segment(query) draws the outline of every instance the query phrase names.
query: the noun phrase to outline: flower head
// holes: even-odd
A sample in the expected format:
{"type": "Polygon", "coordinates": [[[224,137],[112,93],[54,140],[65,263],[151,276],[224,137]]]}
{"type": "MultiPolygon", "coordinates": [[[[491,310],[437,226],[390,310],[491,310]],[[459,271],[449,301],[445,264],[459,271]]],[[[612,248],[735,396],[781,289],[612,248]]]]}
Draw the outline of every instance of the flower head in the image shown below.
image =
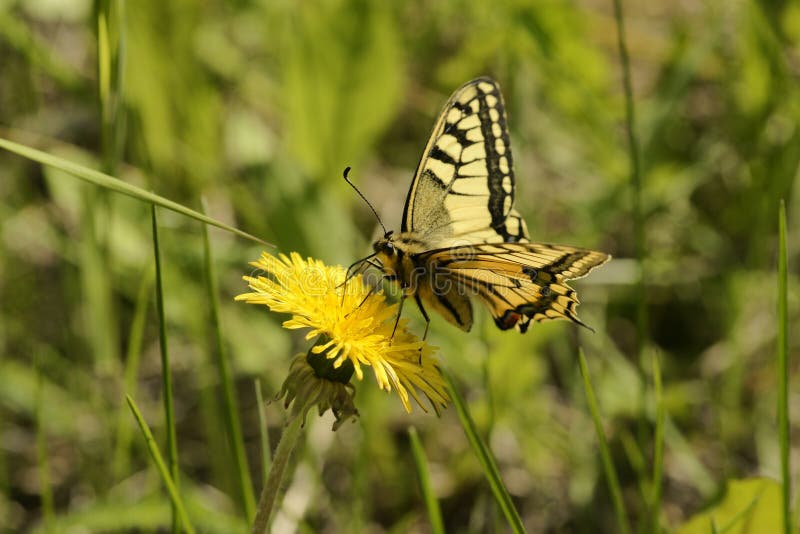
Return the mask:
{"type": "MultiPolygon", "coordinates": [[[[424,395],[438,414],[449,399],[431,347],[407,330],[406,321],[401,320],[394,331],[397,306],[388,304],[382,291],[368,287],[359,274],[346,280],[346,269],[340,266],[330,266],[311,258],[304,260],[296,253],[276,257],[264,252],[259,260],[250,264],[264,273],[244,277],[253,292],[237,295],[236,300],[265,305],[275,312],[292,314],[282,325],[288,329],[308,329],[306,339],[318,338],[306,357],[317,378],[347,384],[353,373],[359,381],[363,379],[363,366],[371,367],[380,388],[388,391],[395,390],[406,410],[410,412],[410,396],[425,410],[420,394],[424,395]]],[[[303,367],[295,363],[292,368],[296,371],[303,367]]]]}

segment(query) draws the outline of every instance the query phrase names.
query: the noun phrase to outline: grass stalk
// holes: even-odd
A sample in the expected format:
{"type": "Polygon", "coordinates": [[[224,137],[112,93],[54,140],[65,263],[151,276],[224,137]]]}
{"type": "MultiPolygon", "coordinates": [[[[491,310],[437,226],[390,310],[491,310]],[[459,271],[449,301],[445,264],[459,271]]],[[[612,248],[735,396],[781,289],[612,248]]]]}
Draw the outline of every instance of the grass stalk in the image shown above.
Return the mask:
{"type": "Polygon", "coordinates": [[[258,412],[258,416],[260,436],[263,481],[265,482],[267,479],[272,460],[268,433],[268,429],[263,396],[260,380],[256,379],[254,383],[258,412]]]}
{"type": "Polygon", "coordinates": [[[412,453],[417,471],[418,479],[428,515],[431,531],[435,534],[444,534],[445,532],[441,511],[432,486],[428,469],[426,456],[417,431],[412,425],[408,430],[412,453]]]}
{"type": "Polygon", "coordinates": [[[641,166],[639,141],[636,131],[636,118],[632,87],[630,63],[626,41],[622,0],[613,0],[617,34],[617,41],[622,69],[622,79],[625,99],[626,121],[626,129],[629,153],[632,197],[632,215],[634,231],[634,242],[637,260],[639,265],[638,294],[636,313],[637,325],[637,349],[642,365],[644,341],[647,328],[647,317],[644,261],[646,252],[645,245],[645,227],[642,204],[643,183],[641,166]]]}
{"type": "Polygon", "coordinates": [[[109,175],[70,161],[47,153],[0,137],[0,148],[7,150],[32,161],[58,169],[75,177],[99,187],[134,198],[138,200],[153,204],[227,231],[249,240],[268,246],[273,245],[243,231],[165,198],[109,175]]]}
{"type": "Polygon", "coordinates": [[[185,531],[190,534],[194,534],[195,531],[190,521],[176,484],[167,467],[160,452],[150,429],[140,412],[133,399],[128,395],[126,399],[131,411],[139,426],[147,445],[148,449],[169,494],[173,508],[180,519],[180,524],[185,531]]]}
{"type": "MultiPolygon", "coordinates": [[[[137,386],[137,380],[148,307],[150,301],[149,296],[154,276],[152,268],[146,268],[142,276],[137,293],[135,307],[131,323],[126,352],[123,386],[125,393],[135,397],[137,386]]],[[[131,440],[131,428],[126,418],[121,417],[125,404],[121,404],[117,423],[114,458],[112,471],[118,479],[128,470],[129,456],[129,447],[131,440]]]]}
{"type": "MultiPolygon", "coordinates": [[[[623,448],[627,460],[636,475],[638,489],[642,499],[648,503],[651,495],[651,487],[648,481],[648,477],[646,460],[633,433],[625,429],[621,429],[618,435],[620,443],[623,448]]],[[[643,522],[641,526],[647,526],[647,522],[643,522]]]]}
{"type": "Polygon", "coordinates": [[[100,112],[103,171],[112,175],[116,173],[119,160],[120,146],[119,142],[122,125],[121,109],[124,38],[124,3],[117,0],[99,0],[97,8],[97,66],[98,96],[100,112]]]}
{"type": "Polygon", "coordinates": [[[792,530],[791,498],[790,433],[788,390],[789,371],[788,358],[788,272],[786,219],[785,202],[781,200],[779,208],[779,216],[778,293],[777,313],[778,317],[777,356],[777,376],[778,380],[777,411],[781,467],[782,499],[782,512],[784,524],[784,533],[790,534],[792,530]]]}
{"type": "MultiPolygon", "coordinates": [[[[155,263],[156,287],[156,300],[159,328],[159,336],[162,370],[162,391],[167,437],[167,453],[169,469],[172,481],[179,488],[179,472],[176,431],[174,417],[170,359],[168,349],[166,326],[166,320],[164,315],[163,288],[161,272],[161,262],[158,235],[158,224],[156,206],[151,207],[153,243],[153,251],[155,263]]],[[[173,504],[173,517],[172,530],[177,533],[180,529],[180,518],[173,504]]]]}
{"type": "Polygon", "coordinates": [[[522,521],[508,491],[503,482],[497,465],[492,453],[481,437],[461,395],[448,371],[443,368],[443,372],[453,404],[456,408],[462,427],[477,457],[483,468],[484,474],[489,484],[496,501],[501,508],[511,530],[517,534],[525,531],[522,521]]]}
{"type": "Polygon", "coordinates": [[[282,482],[285,471],[292,453],[296,445],[302,429],[303,415],[291,415],[284,429],[276,449],[275,455],[259,499],[257,510],[251,531],[252,534],[266,534],[273,514],[278,491],[282,482]]]}
{"type": "Polygon", "coordinates": [[[81,231],[84,238],[77,243],[79,254],[83,317],[87,339],[89,343],[97,372],[104,377],[112,377],[116,375],[117,349],[116,323],[112,320],[113,312],[113,298],[109,270],[108,251],[104,245],[103,230],[109,214],[108,207],[96,190],[86,187],[82,189],[81,224],[81,231]]]}
{"type": "Polygon", "coordinates": [[[636,282],[635,316],[636,320],[636,355],[641,381],[637,430],[639,447],[644,451],[647,438],[647,392],[645,374],[646,365],[644,351],[648,327],[646,274],[645,259],[646,255],[645,238],[645,224],[642,203],[643,183],[639,141],[636,129],[636,111],[633,94],[630,62],[627,45],[622,0],[613,0],[614,15],[617,33],[617,42],[622,71],[622,80],[625,104],[626,128],[630,170],[631,196],[631,212],[634,234],[634,247],[639,270],[636,282]]]}
{"type": "MultiPolygon", "coordinates": [[[[87,291],[93,299],[87,299],[88,308],[87,319],[91,329],[97,360],[101,365],[100,369],[106,376],[118,376],[118,368],[116,355],[119,344],[111,282],[109,272],[110,257],[111,221],[113,214],[107,191],[103,190],[86,189],[83,217],[91,239],[85,240],[82,249],[84,262],[87,291]]],[[[117,21],[112,19],[112,0],[99,0],[96,12],[98,100],[102,146],[101,155],[104,172],[114,174],[116,165],[116,152],[109,140],[116,130],[115,115],[110,112],[111,102],[118,100],[118,78],[110,76],[112,65],[116,60],[117,21]]]]}
{"type": "Polygon", "coordinates": [[[219,303],[218,290],[207,226],[203,225],[204,260],[206,276],[206,285],[210,306],[212,332],[214,337],[216,362],[222,387],[224,410],[224,420],[240,494],[243,512],[248,523],[253,519],[255,511],[255,499],[245,450],[236,397],[223,341],[219,313],[219,303]]]}
{"type": "Polygon", "coordinates": [[[602,421],[594,391],[589,375],[588,366],[582,349],[579,349],[579,363],[588,405],[595,427],[603,465],[609,489],[611,494],[618,525],[618,531],[623,534],[629,534],[631,529],[628,521],[618,477],[614,467],[606,436],[603,428],[602,421]]]}

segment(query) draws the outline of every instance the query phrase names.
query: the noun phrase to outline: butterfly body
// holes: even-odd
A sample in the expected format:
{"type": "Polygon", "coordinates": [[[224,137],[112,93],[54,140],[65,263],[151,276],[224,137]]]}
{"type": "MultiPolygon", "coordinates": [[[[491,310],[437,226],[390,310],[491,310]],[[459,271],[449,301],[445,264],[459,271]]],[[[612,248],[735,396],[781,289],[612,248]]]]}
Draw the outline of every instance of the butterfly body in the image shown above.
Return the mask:
{"type": "Polygon", "coordinates": [[[426,257],[427,250],[424,242],[408,232],[396,236],[388,235],[374,244],[377,259],[382,266],[386,278],[399,284],[403,292],[403,298],[414,297],[424,314],[423,302],[429,307],[435,310],[453,324],[466,331],[470,330],[473,321],[472,307],[466,289],[450,271],[438,263],[435,257],[426,257]]]}
{"type": "Polygon", "coordinates": [[[530,242],[525,222],[513,206],[515,188],[512,157],[502,97],[498,85],[490,78],[477,78],[455,91],[439,116],[424,152],[408,194],[400,234],[389,232],[373,244],[376,258],[381,265],[386,278],[400,284],[404,298],[413,296],[427,320],[423,303],[463,330],[468,331],[473,323],[472,298],[477,298],[488,306],[498,328],[526,331],[531,321],[566,318],[582,325],[574,311],[578,303],[577,294],[564,282],[583,276],[609,259],[608,254],[573,247],[530,242]]]}

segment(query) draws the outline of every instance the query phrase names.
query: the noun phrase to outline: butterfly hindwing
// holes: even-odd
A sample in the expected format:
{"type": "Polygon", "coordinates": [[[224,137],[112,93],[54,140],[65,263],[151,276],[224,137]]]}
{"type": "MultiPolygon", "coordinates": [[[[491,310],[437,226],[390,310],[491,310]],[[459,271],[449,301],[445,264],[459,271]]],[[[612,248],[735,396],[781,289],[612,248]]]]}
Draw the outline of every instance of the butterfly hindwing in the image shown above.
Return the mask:
{"type": "Polygon", "coordinates": [[[498,327],[504,330],[515,327],[522,332],[526,331],[531,321],[538,322],[549,319],[568,319],[583,325],[575,314],[579,301],[576,293],[565,281],[583,277],[596,267],[606,262],[610,258],[607,254],[568,246],[531,243],[502,243],[498,244],[472,245],[436,250],[420,255],[421,259],[441,277],[449,277],[454,285],[461,288],[462,293],[477,296],[487,305],[498,327]]]}
{"type": "Polygon", "coordinates": [[[418,167],[406,201],[401,232],[413,232],[436,248],[463,243],[489,243],[525,241],[528,237],[525,223],[513,207],[515,187],[512,156],[502,96],[497,83],[488,78],[479,78],[465,84],[454,93],[439,116],[418,167]]]}
{"type": "Polygon", "coordinates": [[[436,311],[450,323],[465,331],[469,331],[473,323],[473,312],[468,293],[463,291],[463,286],[454,279],[442,277],[439,284],[423,284],[419,286],[417,294],[427,305],[436,311]]]}

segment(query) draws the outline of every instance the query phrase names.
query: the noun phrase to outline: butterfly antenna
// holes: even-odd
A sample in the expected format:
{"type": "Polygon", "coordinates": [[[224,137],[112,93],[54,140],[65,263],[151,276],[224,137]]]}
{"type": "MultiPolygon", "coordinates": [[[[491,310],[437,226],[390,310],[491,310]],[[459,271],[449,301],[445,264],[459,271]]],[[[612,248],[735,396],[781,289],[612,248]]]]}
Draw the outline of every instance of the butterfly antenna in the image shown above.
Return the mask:
{"type": "Polygon", "coordinates": [[[371,209],[382,228],[385,236],[389,233],[386,228],[375,209],[372,205],[367,199],[353,183],[349,180],[348,175],[352,167],[348,166],[343,170],[343,177],[345,181],[349,184],[371,209]]]}

